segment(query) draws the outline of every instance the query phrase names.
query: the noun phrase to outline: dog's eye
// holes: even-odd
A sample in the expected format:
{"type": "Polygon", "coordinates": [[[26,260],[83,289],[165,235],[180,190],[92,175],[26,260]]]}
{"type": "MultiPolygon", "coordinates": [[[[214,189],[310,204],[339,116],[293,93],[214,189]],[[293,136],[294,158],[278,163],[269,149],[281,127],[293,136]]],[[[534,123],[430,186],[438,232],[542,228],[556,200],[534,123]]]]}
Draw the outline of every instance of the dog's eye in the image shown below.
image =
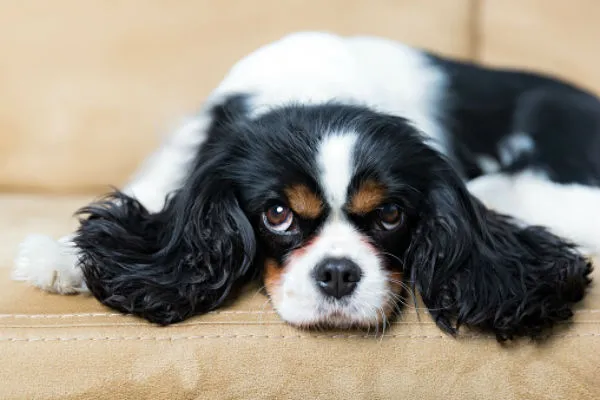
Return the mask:
{"type": "Polygon", "coordinates": [[[284,232],[288,230],[292,225],[294,221],[294,215],[290,208],[279,204],[267,208],[263,215],[263,219],[266,226],[271,230],[275,232],[284,232]]]}
{"type": "Polygon", "coordinates": [[[377,227],[380,229],[389,231],[394,230],[404,225],[406,219],[405,214],[399,206],[395,204],[386,204],[377,209],[377,227]]]}

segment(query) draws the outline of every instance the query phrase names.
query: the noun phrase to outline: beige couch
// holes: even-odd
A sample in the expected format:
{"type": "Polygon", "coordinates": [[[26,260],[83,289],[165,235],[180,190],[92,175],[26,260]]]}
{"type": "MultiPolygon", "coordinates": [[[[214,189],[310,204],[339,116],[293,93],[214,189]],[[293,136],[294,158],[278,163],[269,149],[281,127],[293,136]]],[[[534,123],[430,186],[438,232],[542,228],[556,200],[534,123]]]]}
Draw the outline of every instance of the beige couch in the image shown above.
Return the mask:
{"type": "Polygon", "coordinates": [[[378,339],[355,332],[301,332],[282,323],[256,287],[249,287],[244,298],[228,308],[163,329],[134,318],[113,313],[91,298],[48,294],[8,280],[17,244],[30,231],[60,236],[76,226],[70,214],[112,184],[123,184],[136,165],[184,115],[193,111],[234,61],[253,49],[290,31],[310,29],[379,34],[451,55],[497,65],[519,66],[554,73],[600,93],[600,2],[593,0],[416,0],[245,1],[185,0],[174,2],[148,0],[108,1],[54,0],[50,2],[4,2],[0,3],[0,185],[5,193],[0,196],[0,399],[177,399],[181,398],[358,399],[600,399],[600,291],[596,284],[584,304],[577,309],[573,324],[562,326],[542,345],[524,341],[500,346],[493,338],[466,332],[459,340],[445,336],[434,326],[426,312],[410,310],[378,339]]]}

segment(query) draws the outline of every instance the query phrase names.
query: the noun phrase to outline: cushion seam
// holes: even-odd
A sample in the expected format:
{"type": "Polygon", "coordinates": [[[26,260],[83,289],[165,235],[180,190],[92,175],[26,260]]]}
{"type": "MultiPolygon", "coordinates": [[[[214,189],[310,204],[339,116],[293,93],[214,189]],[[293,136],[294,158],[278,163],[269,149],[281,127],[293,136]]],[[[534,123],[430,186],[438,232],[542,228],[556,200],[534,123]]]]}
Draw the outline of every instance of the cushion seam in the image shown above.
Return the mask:
{"type": "MultiPolygon", "coordinates": [[[[0,319],[14,318],[15,319],[44,319],[77,318],[92,317],[90,318],[99,317],[131,317],[131,315],[116,313],[80,313],[58,314],[23,314],[0,314],[0,319]]],[[[224,310],[226,311],[212,311],[205,314],[215,314],[238,314],[242,315],[247,314],[277,314],[274,310],[263,311],[261,310],[250,310],[230,311],[224,310]]],[[[600,313],[600,309],[584,309],[582,310],[575,310],[574,313],[579,314],[588,313],[592,314],[596,313],[600,313]]],[[[403,314],[418,314],[414,311],[404,311],[403,314]]],[[[423,310],[421,311],[425,312],[428,310],[423,310]]]]}
{"type": "MultiPolygon", "coordinates": [[[[81,328],[104,328],[150,327],[155,327],[149,323],[140,322],[140,323],[133,322],[131,323],[98,323],[84,324],[86,323],[74,324],[44,325],[8,325],[0,324],[0,327],[8,329],[58,329],[81,328]]],[[[285,322],[280,320],[262,322],[258,321],[213,321],[190,323],[181,323],[172,326],[178,328],[210,326],[244,325],[253,326],[287,326],[285,322]]],[[[401,321],[389,322],[390,325],[403,326],[415,326],[436,327],[435,322],[401,321]]],[[[558,325],[591,325],[600,324],[600,320],[596,321],[559,321],[555,323],[558,325]]]]}
{"type": "MultiPolygon", "coordinates": [[[[213,339],[321,339],[376,339],[381,340],[381,337],[376,337],[372,335],[255,335],[251,334],[247,335],[203,335],[181,336],[113,336],[91,337],[80,337],[76,336],[68,337],[31,337],[27,338],[13,337],[0,337],[0,342],[48,342],[87,341],[169,341],[190,340],[213,339]]],[[[464,339],[493,339],[495,336],[485,335],[459,335],[457,339],[443,335],[424,335],[395,334],[391,335],[386,335],[382,338],[430,339],[446,339],[454,341],[464,339]]],[[[600,337],[600,333],[584,333],[580,334],[564,334],[550,335],[549,338],[570,338],[593,337],[600,337]]]]}

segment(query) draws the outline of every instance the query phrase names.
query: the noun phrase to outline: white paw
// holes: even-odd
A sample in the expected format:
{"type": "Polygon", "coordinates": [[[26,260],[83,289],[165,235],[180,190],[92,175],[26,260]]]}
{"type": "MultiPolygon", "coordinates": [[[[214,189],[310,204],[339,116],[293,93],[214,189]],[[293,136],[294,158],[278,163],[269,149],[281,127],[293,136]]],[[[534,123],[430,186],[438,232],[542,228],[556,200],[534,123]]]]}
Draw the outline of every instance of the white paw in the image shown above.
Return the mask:
{"type": "Polygon", "coordinates": [[[57,241],[47,236],[41,235],[30,235],[20,244],[11,279],[27,282],[34,286],[49,292],[64,294],[85,293],[89,291],[84,283],[82,271],[77,265],[77,257],[75,249],[67,238],[57,241]]]}

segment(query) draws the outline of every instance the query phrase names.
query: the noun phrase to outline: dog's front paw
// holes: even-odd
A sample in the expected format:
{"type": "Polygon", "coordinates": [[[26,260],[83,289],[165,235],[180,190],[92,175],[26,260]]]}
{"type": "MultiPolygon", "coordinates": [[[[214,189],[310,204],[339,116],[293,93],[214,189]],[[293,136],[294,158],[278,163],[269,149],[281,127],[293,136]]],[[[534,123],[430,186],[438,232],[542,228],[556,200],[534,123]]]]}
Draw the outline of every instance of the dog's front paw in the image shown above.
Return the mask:
{"type": "Polygon", "coordinates": [[[40,288],[46,291],[63,294],[88,293],[81,270],[77,265],[77,255],[70,241],[65,240],[57,241],[47,236],[41,235],[30,235],[20,244],[12,275],[13,280],[25,281],[36,287],[40,288]]]}

